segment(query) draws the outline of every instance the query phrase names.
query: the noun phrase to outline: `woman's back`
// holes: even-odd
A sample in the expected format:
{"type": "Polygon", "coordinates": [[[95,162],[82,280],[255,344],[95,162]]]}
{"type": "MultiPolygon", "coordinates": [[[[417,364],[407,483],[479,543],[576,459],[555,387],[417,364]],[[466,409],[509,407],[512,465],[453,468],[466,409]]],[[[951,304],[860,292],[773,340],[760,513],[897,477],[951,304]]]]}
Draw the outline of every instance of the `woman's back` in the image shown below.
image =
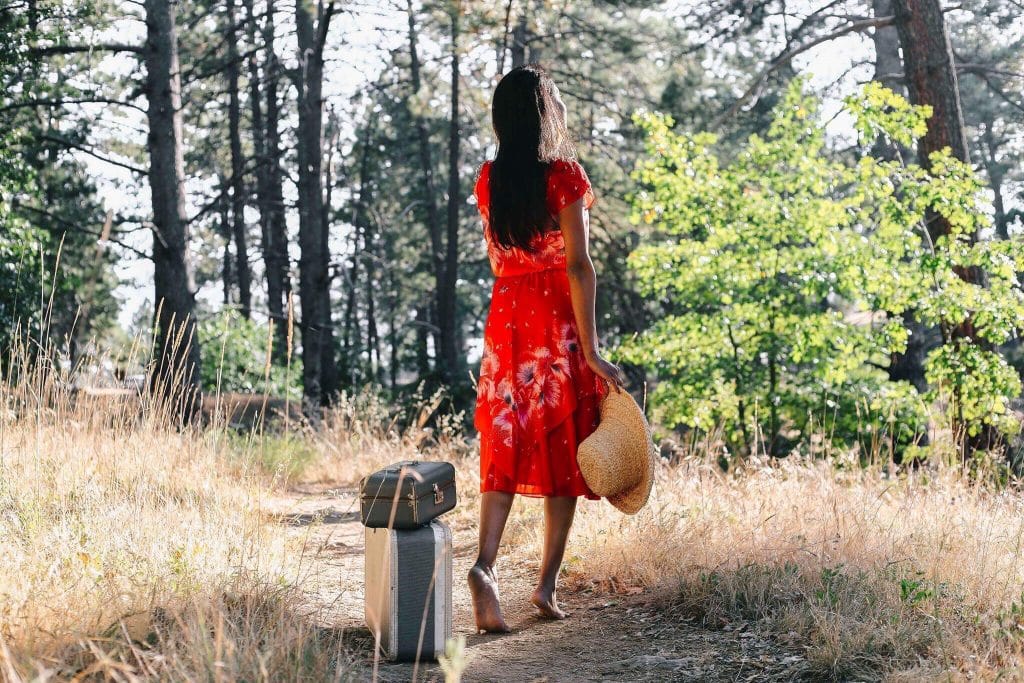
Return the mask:
{"type": "MultiPolygon", "coordinates": [[[[532,252],[517,247],[505,248],[497,244],[488,228],[490,216],[490,177],[493,161],[485,161],[480,170],[474,192],[483,221],[488,257],[495,277],[510,277],[550,269],[564,269],[566,265],[563,237],[555,221],[549,226],[542,226],[542,230],[535,235],[530,244],[532,252]]],[[[555,160],[548,165],[546,204],[549,213],[554,219],[562,209],[583,197],[585,207],[589,208],[594,203],[594,195],[585,171],[579,163],[573,160],[555,160]]]]}

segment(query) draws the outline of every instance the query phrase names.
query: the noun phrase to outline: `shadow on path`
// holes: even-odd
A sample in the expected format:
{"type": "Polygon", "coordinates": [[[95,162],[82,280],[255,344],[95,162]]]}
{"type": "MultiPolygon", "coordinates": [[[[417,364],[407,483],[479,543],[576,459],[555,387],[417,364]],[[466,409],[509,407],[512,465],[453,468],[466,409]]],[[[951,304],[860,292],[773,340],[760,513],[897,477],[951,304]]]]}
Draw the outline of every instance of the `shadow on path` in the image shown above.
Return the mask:
{"type": "Polygon", "coordinates": [[[295,527],[308,526],[314,524],[342,524],[360,521],[359,511],[340,511],[332,507],[328,507],[317,511],[291,514],[276,515],[275,517],[279,523],[295,527]]]}
{"type": "MultiPolygon", "coordinates": [[[[798,680],[806,675],[805,659],[753,634],[706,630],[646,602],[651,596],[636,596],[606,608],[607,597],[579,593],[565,595],[564,602],[573,615],[565,621],[548,621],[531,612],[509,613],[513,633],[502,635],[465,634],[469,663],[463,677],[463,682],[504,681],[708,681],[758,681],[777,682],[798,680]]],[[[377,680],[392,682],[412,680],[412,664],[380,663],[377,680]]],[[[417,679],[425,681],[444,681],[443,674],[435,663],[419,668],[417,679]]]]}

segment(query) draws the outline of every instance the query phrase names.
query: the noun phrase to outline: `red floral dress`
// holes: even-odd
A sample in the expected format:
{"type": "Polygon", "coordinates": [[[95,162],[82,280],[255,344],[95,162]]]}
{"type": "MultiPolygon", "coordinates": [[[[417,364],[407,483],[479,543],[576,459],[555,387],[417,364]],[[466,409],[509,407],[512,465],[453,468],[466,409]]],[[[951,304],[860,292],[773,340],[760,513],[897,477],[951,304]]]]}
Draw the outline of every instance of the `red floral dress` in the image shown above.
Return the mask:
{"type": "MultiPolygon", "coordinates": [[[[482,218],[490,265],[496,278],[485,328],[474,423],[481,436],[481,491],[501,491],[533,496],[583,496],[597,500],[582,478],[576,461],[577,445],[598,426],[600,400],[606,389],[603,381],[587,366],[580,348],[570,294],[563,237],[558,228],[535,235],[531,244],[536,249],[532,253],[519,248],[504,249],[493,241],[488,227],[490,161],[482,165],[474,192],[482,218]]],[[[560,210],[582,198],[587,209],[596,199],[584,169],[575,161],[555,161],[549,165],[546,202],[550,214],[557,217],[560,210]]]]}

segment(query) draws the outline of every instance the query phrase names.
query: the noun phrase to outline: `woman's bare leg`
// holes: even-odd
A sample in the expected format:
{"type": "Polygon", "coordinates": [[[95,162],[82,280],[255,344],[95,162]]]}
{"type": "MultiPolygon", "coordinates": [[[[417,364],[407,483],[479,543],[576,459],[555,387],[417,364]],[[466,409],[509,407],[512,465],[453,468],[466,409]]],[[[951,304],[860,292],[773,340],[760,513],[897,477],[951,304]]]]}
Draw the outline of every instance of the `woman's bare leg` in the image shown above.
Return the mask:
{"type": "Polygon", "coordinates": [[[568,615],[558,607],[556,596],[556,582],[563,558],[569,533],[573,520],[577,501],[577,497],[547,497],[545,501],[545,538],[540,579],[531,601],[546,617],[554,619],[563,619],[568,615]]]}
{"type": "Polygon", "coordinates": [[[514,497],[511,493],[491,491],[481,495],[478,557],[468,576],[476,623],[478,631],[493,632],[508,632],[509,629],[504,620],[500,608],[499,595],[494,566],[501,539],[514,497]]]}

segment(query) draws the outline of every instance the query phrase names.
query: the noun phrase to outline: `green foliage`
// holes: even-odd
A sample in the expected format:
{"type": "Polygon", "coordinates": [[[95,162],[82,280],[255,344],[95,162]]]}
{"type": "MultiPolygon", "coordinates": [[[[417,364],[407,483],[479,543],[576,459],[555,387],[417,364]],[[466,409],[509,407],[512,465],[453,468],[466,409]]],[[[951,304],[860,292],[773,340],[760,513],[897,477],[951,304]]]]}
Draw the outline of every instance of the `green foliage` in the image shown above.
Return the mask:
{"type": "Polygon", "coordinates": [[[932,114],[932,108],[928,106],[912,106],[903,98],[877,81],[871,81],[863,87],[859,97],[848,97],[845,102],[847,111],[854,116],[856,129],[864,139],[874,139],[882,135],[889,141],[908,148],[927,132],[927,121],[932,114]]]}
{"type": "Polygon", "coordinates": [[[244,319],[235,309],[225,309],[219,313],[201,322],[199,326],[200,343],[209,351],[202,355],[201,375],[203,386],[210,390],[219,390],[223,392],[265,393],[277,397],[289,397],[297,399],[301,397],[301,361],[293,356],[290,367],[270,362],[270,345],[273,341],[268,324],[260,324],[244,319]]]}
{"type": "Polygon", "coordinates": [[[30,333],[38,328],[39,322],[40,279],[38,250],[43,238],[40,232],[12,215],[5,199],[8,190],[0,178],[0,369],[6,361],[9,349],[18,333],[30,333]]]}
{"type": "Polygon", "coordinates": [[[15,330],[38,341],[45,334],[47,343],[64,344],[73,361],[90,338],[107,331],[115,319],[119,302],[113,294],[116,283],[112,268],[115,257],[98,240],[104,228],[111,229],[86,166],[67,153],[59,138],[81,146],[88,143],[91,123],[56,114],[41,116],[38,108],[24,105],[36,99],[56,101],[88,95],[68,82],[75,79],[53,77],[48,69],[60,70],[30,53],[29,46],[38,39],[56,39],[63,29],[42,30],[40,20],[54,17],[60,8],[46,2],[33,9],[36,21],[30,21],[26,12],[7,12],[0,19],[0,79],[21,84],[0,94],[0,188],[0,350],[9,347],[15,330]],[[45,331],[39,328],[45,319],[45,331]]]}
{"type": "MultiPolygon", "coordinates": [[[[945,154],[933,156],[931,171],[865,156],[853,164],[828,154],[814,99],[804,94],[799,80],[786,93],[765,136],[751,135],[745,148],[726,165],[716,157],[714,135],[676,133],[671,117],[640,113],[635,119],[647,134],[647,156],[633,174],[641,187],[634,197],[634,221],[652,223],[665,238],[637,248],[628,259],[646,295],[660,302],[666,313],[655,325],[618,348],[618,358],[651,367],[660,381],[652,396],[659,417],[668,424],[707,430],[722,426],[731,449],[745,454],[758,438],[777,455],[817,429],[841,444],[865,443],[879,434],[905,445],[925,426],[925,404],[941,398],[951,417],[975,429],[988,422],[1009,429],[1004,417],[1008,399],[1020,392],[1019,384],[1003,359],[984,345],[1008,339],[1023,315],[1021,291],[1012,274],[1024,266],[1020,245],[970,240],[986,219],[978,200],[979,185],[970,168],[945,154]],[[920,398],[910,384],[889,381],[885,369],[892,353],[904,350],[908,336],[899,315],[913,308],[920,319],[945,331],[944,344],[928,357],[928,377],[936,389],[920,398]],[[922,222],[928,209],[949,217],[954,233],[931,244],[922,222]],[[988,288],[966,282],[959,275],[972,265],[989,273],[988,288]],[[953,340],[948,331],[972,319],[978,340],[953,340]]],[[[929,112],[913,106],[875,83],[846,103],[867,143],[878,134],[907,145],[920,135],[929,112]]]]}
{"type": "Polygon", "coordinates": [[[261,471],[286,483],[296,480],[316,461],[320,454],[306,438],[293,432],[286,431],[281,433],[265,433],[256,438],[250,433],[227,432],[223,435],[227,440],[230,453],[247,467],[255,465],[261,471]]]}
{"type": "Polygon", "coordinates": [[[1019,642],[1024,641],[1024,593],[1019,599],[1012,601],[1008,607],[998,612],[996,621],[997,625],[996,632],[996,636],[1008,640],[1019,642]]]}
{"type": "Polygon", "coordinates": [[[13,210],[12,203],[15,195],[23,196],[37,192],[32,173],[10,150],[11,140],[17,136],[14,130],[0,136],[0,369],[6,361],[10,347],[16,335],[36,332],[40,323],[41,270],[39,253],[46,236],[24,220],[13,210]]]}
{"type": "MultiPolygon", "coordinates": [[[[37,324],[39,306],[38,251],[41,235],[14,212],[12,205],[16,194],[34,193],[36,189],[32,173],[13,150],[24,131],[12,126],[3,126],[0,131],[0,370],[4,367],[13,338],[18,329],[24,330],[37,324]]],[[[0,76],[5,82],[14,77],[23,60],[20,54],[28,34],[25,18],[14,12],[2,12],[0,19],[0,76]]]]}
{"type": "Polygon", "coordinates": [[[901,601],[910,606],[917,606],[927,601],[935,596],[935,591],[924,577],[923,572],[916,571],[913,578],[904,577],[900,579],[899,584],[901,601]]]}

